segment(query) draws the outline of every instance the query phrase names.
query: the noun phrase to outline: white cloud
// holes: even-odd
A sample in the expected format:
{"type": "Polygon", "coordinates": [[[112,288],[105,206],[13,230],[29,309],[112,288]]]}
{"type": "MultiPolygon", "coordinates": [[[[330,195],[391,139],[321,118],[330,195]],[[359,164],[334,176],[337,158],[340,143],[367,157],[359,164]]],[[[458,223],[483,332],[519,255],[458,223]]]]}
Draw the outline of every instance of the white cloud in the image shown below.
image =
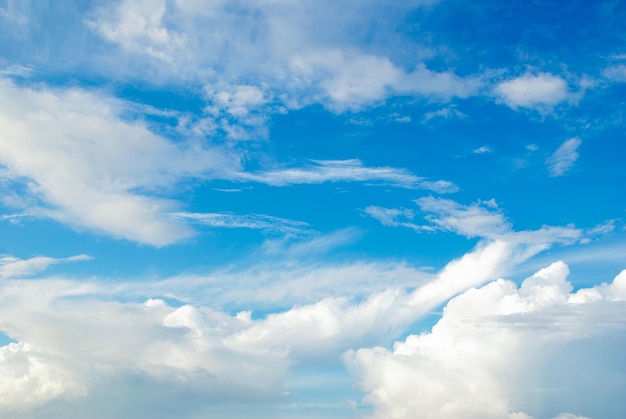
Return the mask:
{"type": "MultiPolygon", "coordinates": [[[[413,95],[433,97],[446,100],[452,97],[466,97],[477,92],[481,82],[477,77],[461,77],[449,71],[438,72],[430,70],[417,59],[407,66],[401,66],[391,57],[407,47],[390,35],[408,12],[435,1],[414,1],[391,5],[382,1],[358,2],[306,1],[302,2],[280,1],[268,2],[254,1],[233,5],[228,2],[213,2],[209,5],[190,0],[142,2],[125,0],[117,3],[101,6],[88,21],[97,34],[122,47],[122,54],[129,54],[157,73],[156,79],[189,79],[207,86],[216,107],[222,106],[229,112],[244,111],[231,103],[232,95],[224,104],[222,86],[237,85],[266,86],[264,90],[290,108],[304,106],[311,103],[321,103],[334,110],[358,109],[383,100],[392,95],[413,95]],[[385,29],[384,36],[377,38],[383,45],[364,46],[363,37],[385,29]],[[141,60],[142,56],[158,59],[141,60]],[[324,26],[323,35],[317,28],[324,26]],[[391,55],[380,55],[381,50],[391,55]]],[[[416,57],[426,47],[414,45],[416,57]]],[[[130,74],[144,79],[145,74],[130,74]]]]}
{"type": "Polygon", "coordinates": [[[484,145],[474,150],[473,151],[474,154],[488,154],[493,152],[493,149],[490,147],[486,145],[484,145]]]}
{"type": "MultiPolygon", "coordinates": [[[[302,183],[314,184],[326,182],[377,182],[410,188],[422,188],[440,192],[453,192],[457,187],[448,181],[428,181],[405,170],[388,167],[367,167],[357,160],[333,161],[317,161],[308,167],[288,169],[276,169],[253,173],[240,172],[238,155],[232,150],[213,148],[193,140],[177,144],[151,132],[145,124],[121,119],[126,104],[111,98],[80,90],[59,91],[21,88],[4,80],[0,86],[5,101],[0,103],[0,117],[5,140],[0,147],[0,162],[7,166],[2,178],[18,180],[26,177],[30,199],[21,198],[20,203],[5,196],[5,204],[28,208],[30,215],[53,218],[81,229],[86,228],[121,238],[161,246],[181,240],[193,234],[192,229],[166,216],[179,206],[177,202],[158,197],[159,192],[170,188],[183,179],[191,177],[219,177],[236,181],[253,181],[278,186],[302,183]],[[13,96],[21,99],[8,101],[13,96]]],[[[233,115],[246,116],[248,106],[263,105],[262,91],[250,86],[237,86],[232,93],[216,94],[233,115]]]]}
{"type": "MultiPolygon", "coordinates": [[[[2,348],[5,355],[0,364],[5,382],[3,388],[3,407],[18,411],[67,395],[80,401],[82,397],[103,397],[97,393],[98,386],[106,384],[109,392],[126,385],[126,380],[138,379],[154,386],[161,382],[168,383],[169,390],[194,392],[214,401],[221,399],[251,400],[260,397],[277,397],[288,364],[281,354],[254,347],[239,347],[225,343],[224,338],[249,325],[244,317],[231,316],[201,307],[184,306],[177,308],[153,300],[140,304],[93,300],[93,296],[100,295],[107,301],[105,289],[92,285],[85,287],[73,281],[6,281],[0,288],[0,298],[4,301],[0,329],[19,342],[2,348]],[[39,388],[39,393],[26,398],[27,386],[15,385],[20,382],[29,383],[30,389],[39,388]],[[15,356],[27,349],[29,361],[15,362],[15,356]]],[[[140,384],[133,388],[133,395],[142,398],[140,384]]],[[[168,392],[161,389],[160,397],[169,398],[168,392]]]]}
{"type": "MultiPolygon", "coordinates": [[[[528,245],[528,240],[480,242],[471,252],[451,262],[437,274],[428,274],[402,263],[319,264],[317,256],[306,262],[311,252],[326,252],[354,238],[354,233],[343,232],[332,237],[315,238],[304,244],[296,244],[294,252],[267,248],[259,256],[262,262],[252,267],[228,269],[205,276],[182,276],[163,281],[114,283],[91,281],[68,281],[48,279],[21,281],[6,279],[0,285],[0,330],[17,342],[10,350],[29,348],[28,356],[38,362],[44,372],[26,371],[8,359],[0,365],[6,377],[17,377],[43,388],[47,379],[54,390],[28,401],[11,380],[5,408],[18,409],[43,404],[39,410],[44,416],[50,399],[71,407],[105,403],[106,388],[126,387],[132,394],[143,395],[132,383],[138,383],[163,403],[181,403],[170,394],[197,394],[203,397],[188,407],[211,405],[218,400],[248,401],[280,399],[290,367],[334,364],[345,350],[391,341],[404,333],[410,325],[455,295],[495,279],[545,247],[528,245]],[[258,318],[248,311],[250,306],[275,313],[258,318]],[[233,315],[215,310],[216,301],[240,313],[233,315]],[[170,305],[164,299],[186,302],[181,308],[170,305]],[[146,304],[128,302],[142,299],[146,304]]],[[[600,297],[618,301],[626,297],[626,272],[612,284],[598,287],[594,294],[581,292],[564,297],[570,290],[563,277],[549,272],[526,281],[519,291],[522,302],[513,306],[536,311],[566,300],[579,305],[600,297]]],[[[481,310],[470,308],[455,311],[469,320],[488,315],[492,305],[485,303],[481,310]]],[[[441,207],[459,211],[453,204],[431,202],[430,208],[441,207]]],[[[471,231],[493,231],[482,221],[475,224],[471,231]]],[[[499,280],[492,288],[511,290],[513,286],[499,280]]],[[[483,219],[478,209],[468,209],[472,219],[483,219]]],[[[544,231],[546,242],[555,241],[555,232],[544,231]]],[[[493,220],[498,225],[507,225],[497,213],[493,220]]],[[[488,200],[484,205],[493,209],[496,204],[488,200]]],[[[447,221],[442,224],[457,228],[455,223],[447,221]]],[[[448,307],[444,319],[451,318],[448,307]]],[[[450,302],[449,307],[461,307],[450,302]]]]}
{"type": "Polygon", "coordinates": [[[76,381],[72,373],[52,363],[46,362],[45,356],[41,357],[32,345],[21,343],[12,343],[8,345],[0,347],[0,395],[0,412],[5,408],[13,408],[18,405],[24,410],[63,396],[85,396],[85,391],[82,385],[76,381]]]}
{"type": "Polygon", "coordinates": [[[220,107],[224,109],[230,114],[234,116],[241,117],[247,116],[251,109],[257,108],[265,104],[267,100],[264,93],[259,87],[250,85],[238,85],[234,86],[228,86],[220,91],[207,92],[210,96],[220,107]]]}
{"type": "MultiPolygon", "coordinates": [[[[119,238],[160,246],[186,239],[194,234],[194,230],[184,223],[177,222],[167,214],[180,213],[180,202],[163,198],[177,183],[190,178],[219,178],[237,182],[259,182],[277,186],[331,182],[373,182],[409,188],[421,188],[441,192],[454,192],[457,187],[448,181],[430,181],[414,175],[406,170],[389,167],[366,167],[359,160],[317,161],[308,166],[288,169],[274,169],[253,173],[242,172],[240,165],[241,152],[231,148],[213,146],[189,132],[186,141],[173,142],[152,132],[144,122],[124,119],[125,110],[132,107],[121,101],[102,95],[77,89],[64,90],[21,88],[6,80],[0,82],[0,132],[4,139],[0,144],[0,163],[7,167],[1,172],[2,182],[25,182],[25,192],[18,197],[7,193],[2,199],[4,204],[22,210],[28,209],[28,215],[52,218],[78,229],[85,229],[119,238]]],[[[239,115],[243,115],[247,106],[264,102],[259,90],[238,86],[232,95],[224,98],[226,108],[239,115]]]]}
{"type": "Polygon", "coordinates": [[[428,213],[425,218],[440,229],[451,231],[461,234],[468,237],[488,237],[495,238],[511,231],[511,225],[502,212],[490,205],[491,201],[485,202],[479,202],[466,206],[457,203],[451,200],[428,197],[424,197],[415,201],[422,211],[428,213]]]}
{"type": "Polygon", "coordinates": [[[611,81],[616,82],[626,82],[626,65],[622,64],[617,65],[606,68],[603,72],[603,75],[611,81]]]}
{"type": "Polygon", "coordinates": [[[281,169],[252,173],[241,173],[237,175],[241,180],[246,180],[265,183],[275,186],[284,186],[294,184],[317,184],[325,182],[380,182],[400,187],[426,189],[441,193],[454,192],[458,189],[455,185],[448,181],[441,180],[437,181],[429,181],[423,178],[416,176],[407,170],[390,167],[365,167],[359,159],[351,160],[334,160],[312,161],[312,164],[303,168],[281,169]]]}
{"type": "Polygon", "coordinates": [[[5,255],[0,255],[0,278],[13,278],[34,275],[46,269],[51,265],[59,263],[90,260],[91,258],[86,255],[78,255],[62,259],[41,256],[30,258],[25,260],[5,255]]]}
{"type": "Polygon", "coordinates": [[[169,215],[172,219],[183,222],[195,223],[218,228],[244,228],[261,230],[286,234],[301,234],[311,232],[310,225],[304,222],[275,217],[262,214],[256,214],[240,215],[229,213],[186,213],[178,212],[169,215]]]}
{"type": "Polygon", "coordinates": [[[572,287],[567,281],[568,270],[565,264],[558,262],[540,271],[517,287],[513,282],[500,279],[477,289],[472,289],[451,300],[444,309],[443,316],[430,332],[411,336],[394,344],[393,349],[375,348],[347,352],[344,359],[366,396],[364,401],[377,409],[373,417],[400,419],[414,417],[416,411],[424,418],[527,418],[532,416],[565,418],[578,416],[563,413],[577,408],[594,417],[618,417],[626,408],[623,398],[615,388],[615,364],[622,356],[621,346],[626,342],[625,300],[609,301],[611,293],[622,285],[624,272],[610,285],[595,290],[600,299],[571,301],[576,294],[570,294],[572,287]]]}
{"type": "Polygon", "coordinates": [[[173,62],[175,58],[175,53],[185,46],[185,36],[164,27],[163,20],[167,9],[165,0],[141,0],[139,1],[120,1],[113,10],[104,8],[100,9],[101,14],[96,21],[89,22],[93,27],[97,28],[104,37],[113,42],[119,43],[122,47],[131,51],[148,55],[165,61],[169,63],[173,62]]]}
{"type": "Polygon", "coordinates": [[[570,244],[577,242],[583,235],[583,231],[570,225],[564,227],[554,226],[543,226],[536,230],[514,231],[510,222],[498,207],[495,200],[481,201],[466,206],[447,199],[431,197],[424,197],[415,201],[423,212],[427,213],[425,218],[434,226],[430,227],[461,234],[469,238],[478,237],[494,240],[498,240],[517,245],[528,246],[527,250],[534,252],[545,249],[555,243],[570,244]]]}
{"type": "MultiPolygon", "coordinates": [[[[166,383],[168,388],[207,396],[204,404],[221,399],[240,401],[278,397],[283,391],[282,384],[290,366],[337,363],[341,353],[348,349],[390,340],[402,334],[406,327],[459,292],[493,279],[510,263],[514,247],[502,242],[482,244],[459,260],[453,261],[437,275],[429,275],[402,264],[358,264],[339,266],[308,266],[295,263],[290,258],[281,264],[270,262],[250,270],[229,275],[207,276],[204,282],[183,277],[164,283],[109,284],[94,281],[36,280],[27,281],[5,280],[0,285],[0,330],[22,345],[36,348],[34,355],[49,371],[62,371],[63,388],[31,403],[44,403],[51,398],[85,392],[78,399],[100,404],[98,385],[117,386],[136,379],[150,388],[158,383],[166,383]],[[255,320],[250,313],[231,315],[211,309],[217,299],[245,307],[257,301],[269,302],[267,307],[288,306],[283,310],[255,320]],[[189,290],[191,303],[175,308],[158,296],[173,298],[189,290]],[[147,303],[122,302],[141,297],[147,303]],[[339,290],[346,297],[334,297],[339,290]]],[[[18,388],[8,399],[12,409],[28,408],[21,401],[18,388]]],[[[18,374],[16,365],[8,361],[0,366],[9,378],[18,374]]],[[[23,379],[33,382],[44,380],[33,372],[27,372],[23,379]]]]}
{"type": "Polygon", "coordinates": [[[154,193],[171,187],[184,177],[204,175],[212,171],[230,170],[238,165],[238,160],[217,149],[210,149],[198,142],[176,144],[154,134],[143,123],[123,120],[124,103],[111,98],[76,89],[61,91],[21,88],[7,81],[0,81],[0,134],[4,138],[0,145],[0,162],[8,167],[16,180],[27,179],[27,196],[36,199],[37,207],[28,209],[34,215],[53,218],[80,229],[89,229],[116,237],[161,246],[189,237],[193,232],[189,227],[162,219],[163,215],[179,206],[176,202],[154,196],[154,193]]]}
{"type": "Polygon", "coordinates": [[[521,108],[528,108],[542,110],[550,109],[556,105],[569,99],[570,95],[567,84],[562,78],[553,75],[549,73],[542,73],[534,74],[528,73],[519,77],[502,82],[496,86],[495,93],[505,104],[514,109],[521,108]]]}
{"type": "Polygon", "coordinates": [[[559,176],[563,176],[566,172],[570,170],[579,157],[578,149],[583,142],[578,138],[572,138],[562,143],[560,147],[547,159],[546,163],[551,176],[555,177],[559,176]]]}
{"type": "Polygon", "coordinates": [[[379,221],[383,226],[401,226],[411,228],[417,230],[433,230],[427,226],[419,226],[408,220],[412,220],[414,217],[414,213],[412,210],[405,208],[400,209],[394,208],[386,208],[375,206],[368,206],[362,211],[366,214],[379,221]],[[404,219],[406,221],[400,221],[404,219]]]}
{"type": "Polygon", "coordinates": [[[414,201],[426,215],[423,217],[431,224],[420,224],[412,221],[412,212],[406,213],[402,210],[370,206],[364,212],[388,226],[397,226],[409,228],[418,232],[443,230],[462,235],[468,238],[478,237],[489,242],[500,242],[511,246],[511,252],[509,258],[519,263],[556,244],[569,245],[583,241],[589,241],[587,236],[596,234],[592,229],[586,232],[572,225],[564,226],[543,226],[536,230],[515,231],[510,222],[499,208],[495,200],[479,201],[470,205],[463,205],[449,199],[430,197],[423,197],[414,201]]]}
{"type": "Polygon", "coordinates": [[[479,79],[472,78],[464,79],[450,72],[435,72],[428,69],[422,63],[413,71],[405,71],[397,67],[386,57],[361,54],[350,56],[339,50],[321,50],[292,58],[291,65],[294,72],[299,73],[308,78],[320,78],[319,84],[327,97],[331,99],[335,109],[356,109],[372,102],[383,100],[392,95],[408,95],[431,96],[446,99],[453,97],[466,97],[476,93],[480,85],[479,79]]]}
{"type": "Polygon", "coordinates": [[[428,122],[434,119],[442,119],[446,120],[454,118],[463,119],[469,118],[468,116],[457,109],[453,105],[445,108],[434,111],[428,112],[424,114],[423,119],[424,122],[428,122]]]}
{"type": "Polygon", "coordinates": [[[223,131],[228,139],[237,141],[246,140],[257,140],[266,138],[268,134],[267,126],[268,114],[278,110],[272,103],[271,93],[260,87],[247,84],[230,84],[217,86],[208,84],[204,89],[207,102],[203,112],[209,116],[209,120],[223,131]]]}

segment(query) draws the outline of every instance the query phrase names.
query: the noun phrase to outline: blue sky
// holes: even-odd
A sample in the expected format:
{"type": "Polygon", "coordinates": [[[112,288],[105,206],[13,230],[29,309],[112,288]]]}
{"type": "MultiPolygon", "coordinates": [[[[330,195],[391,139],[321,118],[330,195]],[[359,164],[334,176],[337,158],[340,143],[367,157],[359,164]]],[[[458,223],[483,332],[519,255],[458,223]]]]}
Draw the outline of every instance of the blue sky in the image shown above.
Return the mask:
{"type": "Polygon", "coordinates": [[[616,418],[626,416],[626,223],[624,105],[626,94],[626,4],[621,1],[584,2],[425,0],[406,1],[248,0],[0,1],[0,414],[7,417],[302,418],[616,418]]]}

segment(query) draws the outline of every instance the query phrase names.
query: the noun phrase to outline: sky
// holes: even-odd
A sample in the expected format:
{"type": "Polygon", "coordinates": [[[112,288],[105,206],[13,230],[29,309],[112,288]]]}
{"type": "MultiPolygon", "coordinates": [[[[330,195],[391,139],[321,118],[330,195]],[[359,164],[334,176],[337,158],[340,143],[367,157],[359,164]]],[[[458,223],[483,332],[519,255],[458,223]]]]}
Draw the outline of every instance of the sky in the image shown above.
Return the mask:
{"type": "Polygon", "coordinates": [[[626,417],[626,114],[626,1],[332,0],[0,0],[0,416],[10,418],[435,418],[577,419],[626,417]]]}

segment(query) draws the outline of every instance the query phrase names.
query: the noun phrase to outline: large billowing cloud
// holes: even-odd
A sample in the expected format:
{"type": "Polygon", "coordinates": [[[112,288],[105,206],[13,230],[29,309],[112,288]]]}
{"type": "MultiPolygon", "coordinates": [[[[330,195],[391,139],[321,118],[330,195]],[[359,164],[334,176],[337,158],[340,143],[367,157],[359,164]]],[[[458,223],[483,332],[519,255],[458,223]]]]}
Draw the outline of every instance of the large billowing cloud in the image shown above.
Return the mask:
{"type": "Polygon", "coordinates": [[[618,366],[625,363],[623,348],[626,343],[626,270],[617,276],[612,283],[572,292],[572,286],[567,282],[568,268],[563,262],[556,262],[527,279],[519,287],[513,282],[501,279],[468,291],[450,301],[444,309],[443,316],[430,332],[410,336],[394,344],[392,350],[379,347],[347,352],[343,359],[357,379],[358,386],[367,394],[364,401],[375,406],[375,418],[515,418],[533,416],[545,418],[568,412],[593,417],[622,417],[626,412],[626,404],[618,389],[624,387],[626,379],[618,366]]]}
{"type": "MultiPolygon", "coordinates": [[[[465,234],[452,220],[466,218],[472,227],[471,234],[486,237],[472,251],[449,263],[437,274],[428,275],[402,264],[365,264],[316,266],[296,261],[316,249],[323,252],[349,239],[347,231],[330,238],[317,238],[281,252],[283,258],[229,274],[219,273],[202,278],[181,277],[162,282],[114,284],[49,279],[24,281],[7,276],[0,288],[0,329],[16,341],[3,349],[6,388],[14,388],[4,405],[10,409],[36,406],[57,398],[98,398],[99,385],[134,379],[151,383],[165,382],[178,388],[200,393],[212,400],[216,397],[241,401],[280,397],[290,366],[336,363],[345,350],[391,341],[399,336],[413,323],[454,296],[498,278],[510,269],[553,244],[565,242],[563,237],[578,237],[578,230],[545,227],[536,231],[515,233],[498,213],[490,215],[477,207],[463,207],[451,201],[428,199],[421,206],[439,214],[428,219],[435,224],[465,234]],[[255,319],[246,308],[262,303],[275,307],[281,302],[284,310],[255,319]],[[230,314],[214,309],[216,298],[224,306],[237,307],[238,313],[230,314]],[[171,305],[159,298],[164,296],[191,303],[180,306],[171,305]],[[116,302],[121,296],[146,303],[116,302]],[[341,297],[337,297],[338,283],[346,282],[341,297]],[[56,380],[50,388],[45,385],[52,375],[56,380]],[[24,365],[41,365],[39,369],[28,369],[24,365]],[[16,386],[18,378],[29,385],[16,386]]],[[[264,250],[268,256],[277,250],[269,246],[264,250]]]]}
{"type": "MultiPolygon", "coordinates": [[[[515,260],[512,245],[501,242],[483,245],[450,264],[435,276],[418,278],[411,292],[406,287],[407,267],[377,272],[398,287],[371,292],[355,300],[349,297],[326,297],[257,319],[247,310],[229,314],[199,304],[171,305],[158,298],[149,298],[140,303],[116,301],[119,293],[136,298],[142,295],[167,295],[163,284],[138,283],[132,293],[127,285],[48,279],[26,281],[5,279],[0,288],[0,328],[17,342],[0,348],[2,402],[0,408],[7,412],[27,408],[34,417],[54,417],[55,405],[78,409],[106,404],[112,387],[127,390],[152,407],[143,411],[160,417],[175,404],[180,410],[182,394],[189,404],[177,413],[187,418],[222,401],[289,403],[287,377],[292,366],[332,365],[342,357],[366,396],[364,402],[376,408],[375,417],[408,418],[419,412],[422,417],[504,417],[517,411],[539,417],[550,417],[562,412],[608,417],[626,406],[619,403],[619,392],[603,386],[625,384],[612,367],[624,361],[621,349],[626,340],[626,271],[611,283],[572,292],[566,265],[559,261],[525,280],[519,289],[513,282],[497,278],[515,260]],[[446,305],[442,318],[432,330],[396,343],[392,350],[368,347],[397,338],[415,321],[461,292],[446,305]],[[583,378],[593,376],[593,386],[583,378]]],[[[136,400],[116,399],[117,408],[135,409],[136,400]]],[[[238,295],[238,305],[255,297],[244,293],[238,295]]],[[[196,294],[212,292],[196,283],[196,294]]],[[[306,301],[306,297],[286,294],[293,301],[306,301]]],[[[376,266],[369,266],[371,276],[377,276],[376,266]]],[[[332,275],[332,269],[315,273],[332,275]]]]}

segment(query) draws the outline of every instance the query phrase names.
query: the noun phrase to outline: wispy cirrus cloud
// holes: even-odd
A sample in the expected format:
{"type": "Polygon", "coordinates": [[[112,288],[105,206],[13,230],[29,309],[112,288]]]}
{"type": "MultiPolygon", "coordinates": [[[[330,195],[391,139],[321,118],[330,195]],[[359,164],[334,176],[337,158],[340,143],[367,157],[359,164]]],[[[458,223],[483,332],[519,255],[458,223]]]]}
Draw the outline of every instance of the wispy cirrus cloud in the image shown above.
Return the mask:
{"type": "Polygon", "coordinates": [[[443,180],[431,181],[413,174],[408,170],[389,167],[366,167],[358,158],[348,160],[313,160],[311,164],[304,167],[279,169],[260,172],[239,173],[234,176],[238,179],[259,182],[275,186],[283,186],[295,184],[317,184],[327,182],[367,182],[388,184],[399,187],[414,189],[426,189],[441,193],[456,192],[459,188],[451,182],[443,180]]]}
{"type": "Polygon", "coordinates": [[[414,201],[425,214],[424,218],[431,224],[416,224],[413,220],[415,216],[414,211],[409,209],[399,209],[370,206],[365,209],[365,213],[380,221],[383,225],[407,227],[417,231],[433,231],[440,230],[451,231],[469,237],[495,238],[496,236],[512,231],[511,226],[497,206],[494,201],[479,202],[466,206],[451,200],[431,197],[424,197],[414,201]]]}
{"type": "Polygon", "coordinates": [[[420,225],[416,224],[412,221],[415,216],[414,211],[406,208],[387,208],[376,206],[368,206],[363,211],[364,213],[377,220],[384,226],[398,227],[396,226],[406,227],[418,231],[434,231],[433,227],[425,225],[420,225]]]}
{"type": "MultiPolygon", "coordinates": [[[[181,203],[170,197],[172,188],[181,181],[192,179],[220,179],[236,182],[256,182],[276,186],[333,182],[366,182],[408,188],[421,188],[443,193],[456,191],[457,187],[447,180],[431,181],[413,174],[408,170],[389,167],[367,167],[360,160],[316,161],[303,167],[270,169],[254,172],[245,172],[240,161],[243,151],[229,146],[217,146],[197,135],[189,135],[185,141],[175,141],[151,131],[151,127],[141,120],[127,118],[126,110],[139,111],[130,104],[102,93],[76,89],[55,89],[22,87],[4,79],[0,84],[0,133],[7,134],[0,146],[0,161],[6,168],[1,174],[3,183],[27,181],[22,195],[16,200],[7,195],[3,200],[5,204],[24,211],[35,217],[52,218],[73,227],[132,241],[159,246],[175,243],[193,236],[195,232],[188,222],[178,222],[166,214],[181,213],[181,203]]],[[[271,229],[270,218],[253,220],[223,216],[204,217],[203,222],[226,226],[247,225],[252,228],[271,229]]],[[[240,113],[241,100],[248,104],[253,93],[247,92],[244,99],[231,99],[233,112],[240,113]]]]}
{"type": "Polygon", "coordinates": [[[251,214],[241,215],[230,213],[193,213],[177,212],[168,215],[171,219],[185,223],[199,224],[214,228],[244,228],[284,234],[304,234],[312,232],[310,225],[305,222],[287,219],[261,214],[251,214]]]}
{"type": "Polygon", "coordinates": [[[614,65],[606,68],[603,72],[604,77],[606,77],[609,81],[616,82],[626,82],[626,64],[617,64],[619,65],[614,65]]]}
{"type": "Polygon", "coordinates": [[[583,238],[586,232],[571,225],[565,226],[543,226],[536,230],[515,231],[511,223],[494,200],[480,201],[468,205],[464,205],[449,199],[434,197],[424,197],[415,200],[428,223],[422,224],[413,221],[414,215],[412,210],[385,208],[370,206],[363,212],[377,219],[384,225],[398,227],[407,227],[419,232],[430,231],[449,231],[470,238],[476,237],[493,241],[501,241],[515,245],[528,246],[525,251],[537,252],[557,243],[566,244],[576,243],[583,238]]]}
{"type": "Polygon", "coordinates": [[[0,255],[0,278],[14,278],[35,275],[45,270],[50,266],[55,264],[90,260],[92,258],[87,255],[77,255],[65,258],[55,258],[40,256],[33,257],[28,259],[22,259],[6,255],[0,255]]]}
{"type": "Polygon", "coordinates": [[[556,177],[565,175],[573,166],[579,157],[578,148],[581,146],[582,142],[579,138],[572,138],[562,143],[559,147],[546,161],[546,163],[551,177],[556,177]]]}

